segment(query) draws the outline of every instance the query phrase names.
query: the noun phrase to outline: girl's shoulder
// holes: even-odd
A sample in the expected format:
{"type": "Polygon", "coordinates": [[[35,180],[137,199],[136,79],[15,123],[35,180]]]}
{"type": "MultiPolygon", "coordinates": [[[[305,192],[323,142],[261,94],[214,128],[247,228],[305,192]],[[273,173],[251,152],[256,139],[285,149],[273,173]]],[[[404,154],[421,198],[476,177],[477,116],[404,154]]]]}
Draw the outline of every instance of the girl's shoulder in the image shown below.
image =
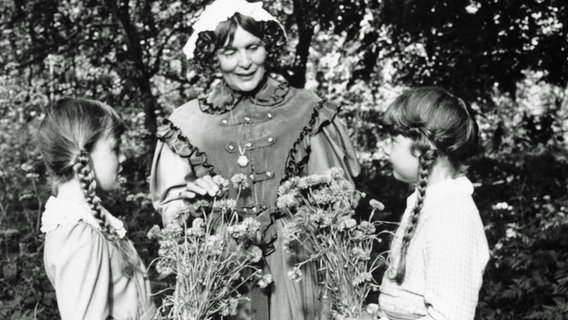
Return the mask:
{"type": "Polygon", "coordinates": [[[461,194],[455,194],[447,197],[441,201],[433,208],[436,212],[435,216],[437,219],[450,220],[457,219],[455,220],[472,219],[479,216],[479,211],[471,195],[461,194]]]}
{"type": "Polygon", "coordinates": [[[446,198],[430,208],[428,214],[428,230],[436,236],[436,234],[451,232],[464,235],[473,232],[483,231],[483,225],[479,211],[471,195],[463,194],[455,194],[446,198]]]}
{"type": "Polygon", "coordinates": [[[54,245],[60,248],[72,246],[81,246],[93,242],[105,242],[107,241],[100,229],[91,224],[81,220],[73,223],[68,223],[64,225],[61,225],[56,229],[46,233],[46,246],[50,246],[54,245]]]}
{"type": "Polygon", "coordinates": [[[99,261],[103,255],[109,257],[109,246],[110,242],[106,239],[99,229],[90,224],[83,221],[76,222],[63,225],[52,231],[46,234],[44,250],[44,258],[46,266],[67,264],[69,261],[80,258],[93,259],[93,261],[99,261]]]}

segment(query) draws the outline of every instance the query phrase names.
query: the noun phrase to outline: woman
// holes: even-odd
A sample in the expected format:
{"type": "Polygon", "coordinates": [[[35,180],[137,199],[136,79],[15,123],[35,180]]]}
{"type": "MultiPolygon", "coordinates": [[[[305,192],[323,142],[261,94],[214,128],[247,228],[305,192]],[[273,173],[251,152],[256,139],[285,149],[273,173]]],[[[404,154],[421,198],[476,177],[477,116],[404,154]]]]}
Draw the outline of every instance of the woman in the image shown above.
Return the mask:
{"type": "Polygon", "coordinates": [[[181,106],[172,114],[168,123],[158,134],[160,140],[155,155],[151,180],[151,190],[155,207],[161,214],[165,225],[175,221],[186,200],[199,195],[216,195],[217,188],[210,177],[216,173],[229,178],[238,173],[246,174],[251,186],[247,193],[241,194],[238,206],[242,215],[258,215],[265,228],[266,264],[275,281],[265,296],[251,293],[253,306],[256,311],[255,319],[315,319],[319,308],[318,303],[319,292],[313,269],[306,271],[303,282],[291,282],[287,276],[291,257],[283,252],[280,235],[286,222],[278,217],[274,210],[279,183],[292,176],[322,173],[331,167],[341,167],[351,177],[358,175],[360,169],[351,143],[344,127],[336,116],[340,108],[306,90],[292,88],[285,82],[269,77],[268,72],[277,62],[286,41],[284,29],[259,3],[249,3],[243,0],[219,0],[207,7],[193,27],[194,31],[183,51],[201,74],[221,73],[223,81],[205,98],[193,100],[181,106]]]}

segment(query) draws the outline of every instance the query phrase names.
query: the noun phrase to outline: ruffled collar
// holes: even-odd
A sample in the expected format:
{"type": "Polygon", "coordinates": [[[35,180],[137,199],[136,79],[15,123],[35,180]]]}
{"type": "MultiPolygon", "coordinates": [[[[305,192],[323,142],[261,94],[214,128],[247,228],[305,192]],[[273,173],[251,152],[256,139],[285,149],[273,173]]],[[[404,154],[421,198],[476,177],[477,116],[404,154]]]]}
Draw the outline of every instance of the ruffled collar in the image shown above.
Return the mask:
{"type": "Polygon", "coordinates": [[[282,102],[288,94],[290,88],[287,82],[283,80],[279,80],[267,75],[259,85],[257,90],[250,92],[241,92],[231,89],[224,80],[216,86],[208,97],[199,99],[200,108],[204,113],[221,114],[230,111],[243,99],[248,99],[257,106],[273,106],[282,102]]]}
{"type": "MultiPolygon", "coordinates": [[[[71,199],[66,197],[55,197],[51,196],[46,203],[45,210],[42,215],[41,222],[42,220],[41,232],[46,233],[57,229],[58,227],[76,223],[82,221],[93,226],[96,230],[101,230],[99,223],[95,217],[94,217],[86,203],[81,202],[75,199],[71,199]]],[[[116,235],[120,238],[123,238],[126,234],[123,222],[111,214],[103,207],[104,212],[107,222],[115,231],[116,235]]]]}

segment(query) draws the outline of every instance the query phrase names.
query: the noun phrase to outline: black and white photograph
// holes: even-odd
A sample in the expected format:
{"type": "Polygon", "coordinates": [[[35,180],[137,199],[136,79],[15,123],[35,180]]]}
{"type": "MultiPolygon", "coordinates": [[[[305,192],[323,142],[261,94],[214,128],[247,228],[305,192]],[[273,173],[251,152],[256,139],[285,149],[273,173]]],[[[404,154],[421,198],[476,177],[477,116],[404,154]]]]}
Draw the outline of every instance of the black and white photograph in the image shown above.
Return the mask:
{"type": "Polygon", "coordinates": [[[0,320],[567,320],[568,315],[568,2],[561,0],[1,0],[0,13],[0,320]]]}

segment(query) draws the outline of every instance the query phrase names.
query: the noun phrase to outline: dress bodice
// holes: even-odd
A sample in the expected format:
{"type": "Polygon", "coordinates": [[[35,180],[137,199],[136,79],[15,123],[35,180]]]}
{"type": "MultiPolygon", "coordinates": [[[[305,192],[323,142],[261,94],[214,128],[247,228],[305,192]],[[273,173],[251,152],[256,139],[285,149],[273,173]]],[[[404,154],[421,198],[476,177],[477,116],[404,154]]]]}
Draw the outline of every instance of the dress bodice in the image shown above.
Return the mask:
{"type": "Polygon", "coordinates": [[[235,94],[223,84],[219,85],[207,99],[196,99],[180,107],[173,113],[167,126],[160,130],[159,137],[179,155],[187,159],[197,178],[207,174],[219,174],[229,179],[236,174],[244,174],[249,181],[250,188],[241,192],[238,205],[242,211],[256,212],[273,206],[276,200],[278,185],[290,175],[299,173],[305,164],[309,151],[309,144],[302,143],[317,131],[324,121],[332,121],[338,110],[338,106],[322,99],[310,91],[291,88],[286,83],[268,78],[259,92],[248,95],[235,94]]]}

